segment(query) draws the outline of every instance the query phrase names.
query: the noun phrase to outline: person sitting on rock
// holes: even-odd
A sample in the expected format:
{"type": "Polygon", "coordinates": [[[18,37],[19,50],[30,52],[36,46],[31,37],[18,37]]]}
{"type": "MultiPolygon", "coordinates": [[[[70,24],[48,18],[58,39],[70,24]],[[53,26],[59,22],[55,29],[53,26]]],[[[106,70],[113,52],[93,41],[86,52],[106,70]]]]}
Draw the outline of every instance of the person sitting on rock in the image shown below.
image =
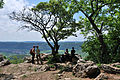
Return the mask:
{"type": "Polygon", "coordinates": [[[42,60],[40,56],[40,51],[39,46],[35,46],[37,47],[36,52],[37,64],[39,64],[39,60],[41,64],[43,64],[42,60]]]}
{"type": "Polygon", "coordinates": [[[65,61],[69,61],[69,56],[70,58],[69,54],[68,49],[66,49],[65,54],[65,61]]]}
{"type": "Polygon", "coordinates": [[[76,57],[75,56],[75,51],[73,46],[71,52],[71,60],[72,62],[72,58],[76,57]]]}

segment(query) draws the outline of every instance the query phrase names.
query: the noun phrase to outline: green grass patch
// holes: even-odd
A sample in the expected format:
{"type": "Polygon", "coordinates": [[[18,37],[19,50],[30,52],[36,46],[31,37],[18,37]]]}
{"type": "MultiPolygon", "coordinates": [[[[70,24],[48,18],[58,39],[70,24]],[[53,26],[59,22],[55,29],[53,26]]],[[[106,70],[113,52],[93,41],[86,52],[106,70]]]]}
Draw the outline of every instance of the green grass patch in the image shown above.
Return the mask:
{"type": "Polygon", "coordinates": [[[29,56],[27,55],[13,55],[6,58],[13,64],[17,64],[25,62],[24,61],[24,57],[29,56]]]}

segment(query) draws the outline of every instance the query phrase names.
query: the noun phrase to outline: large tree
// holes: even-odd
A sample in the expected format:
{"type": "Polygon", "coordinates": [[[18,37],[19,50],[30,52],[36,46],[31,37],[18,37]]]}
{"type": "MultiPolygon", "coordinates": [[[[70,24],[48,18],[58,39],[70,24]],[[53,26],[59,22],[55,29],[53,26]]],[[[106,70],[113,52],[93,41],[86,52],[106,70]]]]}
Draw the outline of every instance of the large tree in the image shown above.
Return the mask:
{"type": "Polygon", "coordinates": [[[40,2],[35,8],[29,9],[24,9],[23,11],[17,12],[13,12],[10,16],[11,19],[24,22],[21,28],[24,29],[34,30],[35,31],[40,32],[40,35],[41,33],[43,37],[46,41],[52,50],[52,53],[54,57],[58,52],[60,46],[58,42],[63,39],[65,39],[70,36],[72,35],[75,36],[74,31],[75,33],[76,29],[74,25],[75,25],[75,20],[73,18],[73,14],[69,14],[71,13],[67,10],[67,5],[63,2],[60,0],[51,0],[48,2],[40,2]]]}
{"type": "MultiPolygon", "coordinates": [[[[107,37],[105,36],[107,33],[108,31],[109,33],[108,28],[110,29],[111,26],[109,25],[108,24],[109,15],[111,14],[110,11],[112,12],[119,11],[120,11],[119,6],[120,8],[120,1],[118,0],[64,0],[69,4],[68,7],[69,5],[69,10],[74,14],[79,12],[83,13],[85,17],[80,17],[80,21],[79,21],[81,25],[80,27],[81,31],[81,33],[85,35],[85,36],[89,36],[87,35],[92,34],[92,36],[88,37],[88,41],[85,43],[89,43],[89,46],[88,44],[84,45],[84,48],[86,48],[86,52],[90,54],[90,55],[94,55],[93,58],[94,57],[99,58],[99,62],[104,63],[109,63],[109,59],[110,59],[109,57],[110,55],[108,46],[105,38],[107,37]],[[87,52],[87,48],[89,47],[89,49],[87,52]],[[91,50],[94,50],[92,51],[90,51],[90,50],[91,47],[91,50]],[[95,52],[96,50],[97,52],[96,54],[95,52]],[[97,54],[99,54],[96,56],[94,56],[97,54]],[[98,55],[99,55],[99,57],[97,57],[98,55]],[[113,8],[114,7],[116,8],[113,8]],[[113,9],[115,10],[112,10],[113,9]]],[[[114,18],[114,15],[113,16],[114,18]]]]}

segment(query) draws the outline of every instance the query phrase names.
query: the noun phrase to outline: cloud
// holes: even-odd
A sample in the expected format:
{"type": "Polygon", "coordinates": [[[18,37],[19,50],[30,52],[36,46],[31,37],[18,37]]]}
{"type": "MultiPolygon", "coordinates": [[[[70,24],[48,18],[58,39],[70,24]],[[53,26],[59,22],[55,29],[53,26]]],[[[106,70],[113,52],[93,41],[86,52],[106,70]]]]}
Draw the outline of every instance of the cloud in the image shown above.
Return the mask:
{"type": "MultiPolygon", "coordinates": [[[[10,20],[8,16],[8,14],[14,11],[19,11],[23,9],[23,7],[32,5],[34,5],[25,0],[4,0],[4,8],[0,9],[0,41],[44,41],[44,39],[42,39],[42,35],[41,37],[40,33],[32,31],[33,32],[29,32],[25,30],[20,31],[16,31],[19,29],[20,23],[16,21],[10,20]]],[[[84,37],[80,35],[79,32],[77,33],[79,37],[75,38],[76,37],[70,37],[64,41],[78,41],[85,40],[82,38],[84,37]]]]}
{"type": "Polygon", "coordinates": [[[9,14],[14,11],[19,11],[23,9],[23,7],[28,6],[29,4],[27,1],[23,0],[4,0],[5,6],[4,4],[4,8],[0,9],[0,41],[32,41],[36,40],[34,41],[44,40],[42,39],[40,34],[36,32],[29,32],[24,30],[22,31],[16,31],[19,29],[20,23],[19,23],[16,21],[10,20],[8,16],[8,14],[9,14]]]}

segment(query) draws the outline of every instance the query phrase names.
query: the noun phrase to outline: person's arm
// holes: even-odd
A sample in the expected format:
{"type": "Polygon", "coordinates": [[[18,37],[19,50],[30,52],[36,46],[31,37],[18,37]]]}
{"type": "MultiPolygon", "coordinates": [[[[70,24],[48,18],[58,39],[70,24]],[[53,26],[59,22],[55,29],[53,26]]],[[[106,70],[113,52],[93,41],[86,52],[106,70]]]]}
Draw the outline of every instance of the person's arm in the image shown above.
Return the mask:
{"type": "Polygon", "coordinates": [[[36,54],[35,51],[35,49],[33,49],[33,53],[36,54]]]}

